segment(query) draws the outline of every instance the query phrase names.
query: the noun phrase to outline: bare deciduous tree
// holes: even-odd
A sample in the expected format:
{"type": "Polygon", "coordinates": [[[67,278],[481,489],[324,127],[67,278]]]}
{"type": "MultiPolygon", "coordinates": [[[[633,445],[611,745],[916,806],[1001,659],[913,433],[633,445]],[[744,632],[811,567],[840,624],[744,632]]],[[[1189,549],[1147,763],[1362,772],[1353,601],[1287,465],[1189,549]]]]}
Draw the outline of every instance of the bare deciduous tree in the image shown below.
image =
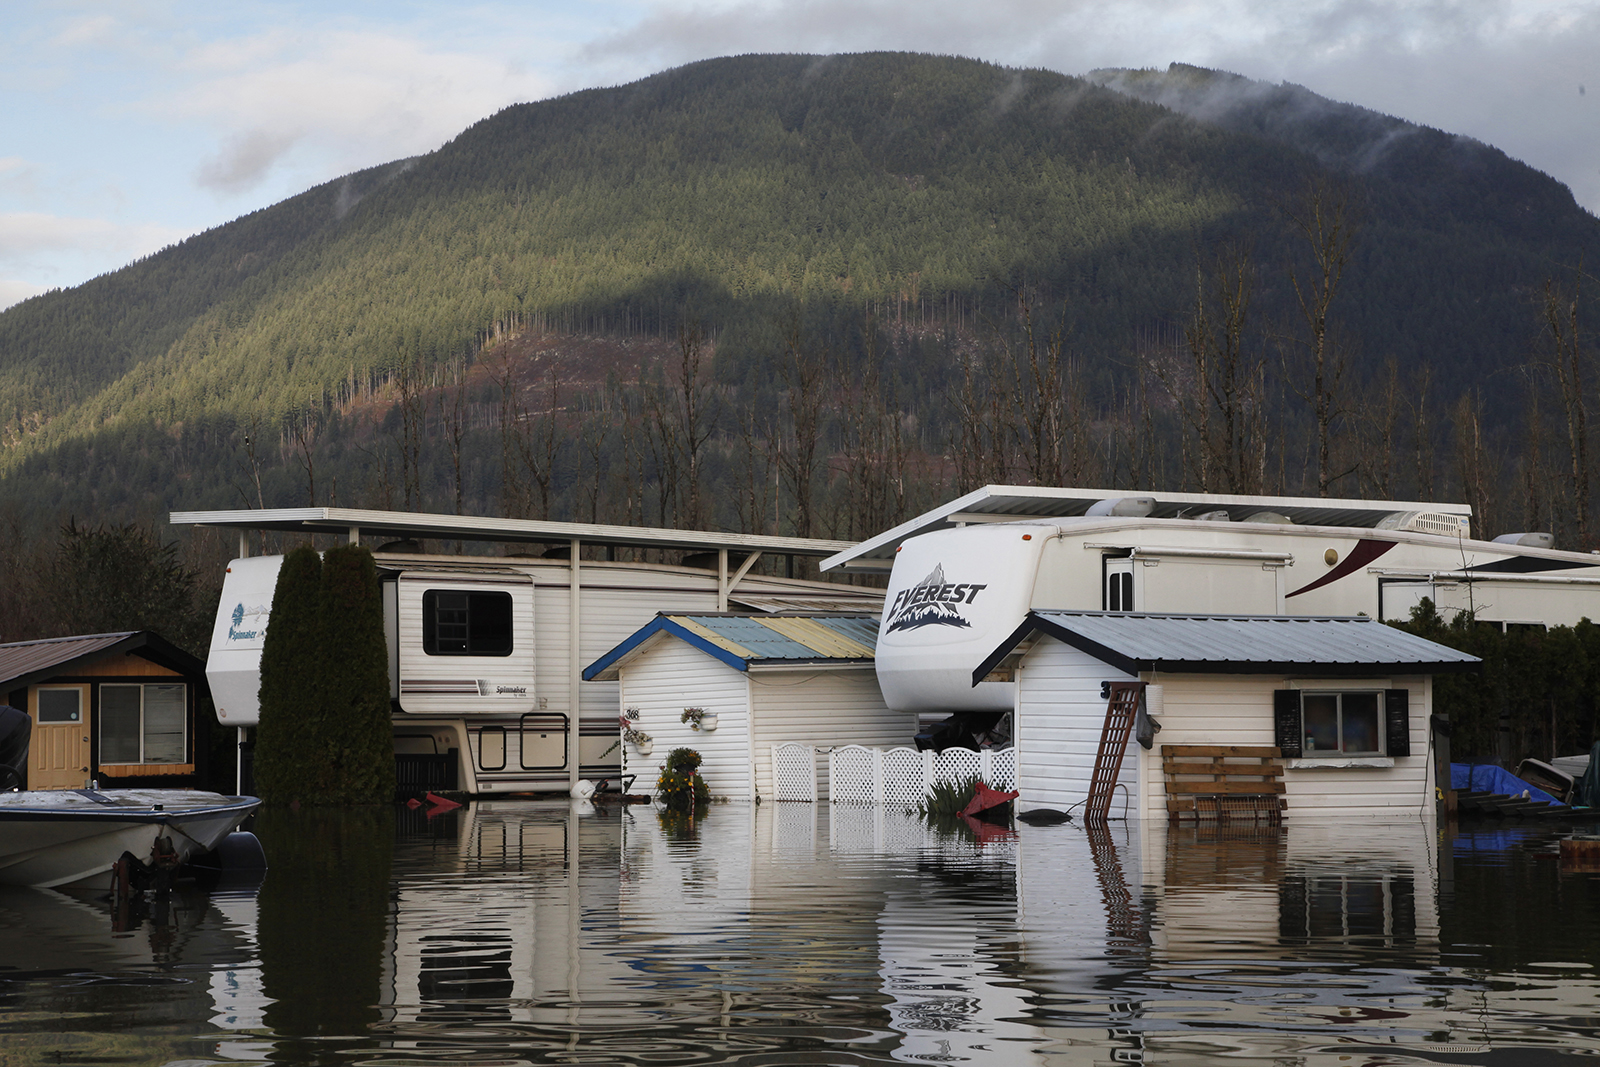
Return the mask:
{"type": "Polygon", "coordinates": [[[1310,366],[1289,375],[1290,380],[1303,383],[1295,389],[1311,409],[1315,431],[1317,496],[1329,497],[1332,485],[1355,469],[1353,465],[1335,473],[1334,440],[1335,427],[1345,412],[1340,388],[1347,363],[1330,336],[1330,310],[1350,260],[1354,229],[1349,190],[1321,178],[1309,180],[1300,204],[1286,212],[1289,222],[1308,246],[1312,264],[1306,274],[1291,268],[1290,279],[1307,332],[1303,342],[1310,366]]]}
{"type": "Polygon", "coordinates": [[[1576,530],[1580,547],[1589,548],[1589,488],[1590,476],[1588,450],[1586,360],[1579,333],[1582,268],[1575,272],[1574,285],[1569,293],[1553,278],[1546,278],[1543,290],[1543,325],[1549,352],[1548,364],[1557,378],[1565,423],[1572,483],[1571,488],[1576,530]]]}

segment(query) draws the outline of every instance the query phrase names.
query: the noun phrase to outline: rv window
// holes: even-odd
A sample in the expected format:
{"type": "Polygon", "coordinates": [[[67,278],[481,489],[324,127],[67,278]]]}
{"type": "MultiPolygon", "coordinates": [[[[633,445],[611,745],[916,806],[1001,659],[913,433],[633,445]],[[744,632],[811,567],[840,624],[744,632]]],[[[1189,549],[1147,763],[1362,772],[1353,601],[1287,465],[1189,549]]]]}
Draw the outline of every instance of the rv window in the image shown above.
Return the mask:
{"type": "Polygon", "coordinates": [[[458,590],[428,590],[423,593],[423,642],[425,654],[432,655],[507,656],[513,651],[512,630],[512,598],[510,593],[497,591],[481,592],[458,590]]]}
{"type": "Polygon", "coordinates": [[[1383,751],[1383,724],[1380,716],[1379,693],[1375,691],[1353,691],[1349,692],[1302,692],[1303,755],[1380,755],[1383,751]]]}
{"type": "Polygon", "coordinates": [[[100,743],[99,761],[103,764],[183,764],[186,756],[186,690],[183,684],[107,684],[100,687],[99,725],[100,743]]]}

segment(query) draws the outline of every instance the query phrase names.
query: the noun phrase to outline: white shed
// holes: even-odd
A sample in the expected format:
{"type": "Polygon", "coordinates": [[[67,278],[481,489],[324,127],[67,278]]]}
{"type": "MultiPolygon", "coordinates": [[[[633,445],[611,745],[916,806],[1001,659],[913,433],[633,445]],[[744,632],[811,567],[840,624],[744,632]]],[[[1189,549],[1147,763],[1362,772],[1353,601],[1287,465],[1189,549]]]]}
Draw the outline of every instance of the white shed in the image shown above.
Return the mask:
{"type": "Polygon", "coordinates": [[[1109,810],[1112,817],[1168,818],[1179,794],[1198,790],[1194,775],[1172,776],[1170,790],[1162,749],[1244,747],[1277,751],[1270,759],[1281,771],[1284,818],[1424,815],[1434,812],[1436,770],[1431,728],[1433,674],[1478,669],[1478,659],[1363,617],[1224,616],[1109,612],[1035,611],[973,674],[980,679],[1002,664],[1015,665],[1019,809],[1079,807],[1088,796],[1109,713],[1106,691],[1115,683],[1143,684],[1144,711],[1160,727],[1149,750],[1128,739],[1109,810]]]}
{"type": "MultiPolygon", "coordinates": [[[[583,672],[585,681],[618,681],[622,728],[649,736],[647,745],[621,740],[624,776],[637,775],[634,792],[649,792],[668,752],[677,747],[691,747],[703,756],[700,772],[712,795],[732,800],[775,799],[773,747],[792,742],[816,750],[813,766],[825,767],[824,752],[839,745],[903,745],[911,743],[917,728],[916,715],[887,709],[879,689],[873,659],[878,620],[873,614],[821,614],[708,613],[691,615],[661,614],[583,672]],[[682,721],[687,709],[697,709],[703,717],[700,727],[682,721]]],[[[793,778],[804,773],[799,764],[785,762],[786,794],[794,795],[793,778]]],[[[810,771],[816,800],[826,800],[825,774],[810,771]]],[[[787,750],[791,758],[804,756],[803,750],[787,750]]]]}

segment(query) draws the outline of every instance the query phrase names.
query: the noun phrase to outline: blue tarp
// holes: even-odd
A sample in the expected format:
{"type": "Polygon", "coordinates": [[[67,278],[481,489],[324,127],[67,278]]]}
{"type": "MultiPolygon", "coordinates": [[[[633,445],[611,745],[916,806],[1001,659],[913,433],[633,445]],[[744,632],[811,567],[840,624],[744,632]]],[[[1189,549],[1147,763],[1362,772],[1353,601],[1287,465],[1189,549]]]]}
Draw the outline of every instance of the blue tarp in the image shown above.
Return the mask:
{"type": "Polygon", "coordinates": [[[1490,764],[1463,764],[1451,763],[1451,789],[1519,796],[1526,790],[1530,800],[1548,803],[1559,803],[1551,795],[1528,783],[1500,767],[1490,764]]]}

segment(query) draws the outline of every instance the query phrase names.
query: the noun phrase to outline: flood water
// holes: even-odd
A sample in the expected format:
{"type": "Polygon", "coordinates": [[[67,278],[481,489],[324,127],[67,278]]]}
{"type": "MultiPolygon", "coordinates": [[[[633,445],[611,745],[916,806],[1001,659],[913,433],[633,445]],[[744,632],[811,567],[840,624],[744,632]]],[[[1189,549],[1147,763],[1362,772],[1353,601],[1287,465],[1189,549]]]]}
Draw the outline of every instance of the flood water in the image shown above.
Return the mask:
{"type": "Polygon", "coordinates": [[[0,889],[0,1065],[281,1063],[384,1067],[545,1064],[1216,1064],[1245,1065],[1550,1064],[1600,1052],[1600,874],[1562,870],[1556,829],[1443,830],[1425,822],[1181,828],[1117,823],[1097,834],[1073,824],[1000,834],[937,833],[904,816],[806,805],[718,806],[695,825],[665,825],[652,809],[559,802],[488,802],[429,819],[422,812],[264,813],[255,825],[273,868],[260,886],[181,887],[165,909],[117,916],[92,893],[0,889]]]}

